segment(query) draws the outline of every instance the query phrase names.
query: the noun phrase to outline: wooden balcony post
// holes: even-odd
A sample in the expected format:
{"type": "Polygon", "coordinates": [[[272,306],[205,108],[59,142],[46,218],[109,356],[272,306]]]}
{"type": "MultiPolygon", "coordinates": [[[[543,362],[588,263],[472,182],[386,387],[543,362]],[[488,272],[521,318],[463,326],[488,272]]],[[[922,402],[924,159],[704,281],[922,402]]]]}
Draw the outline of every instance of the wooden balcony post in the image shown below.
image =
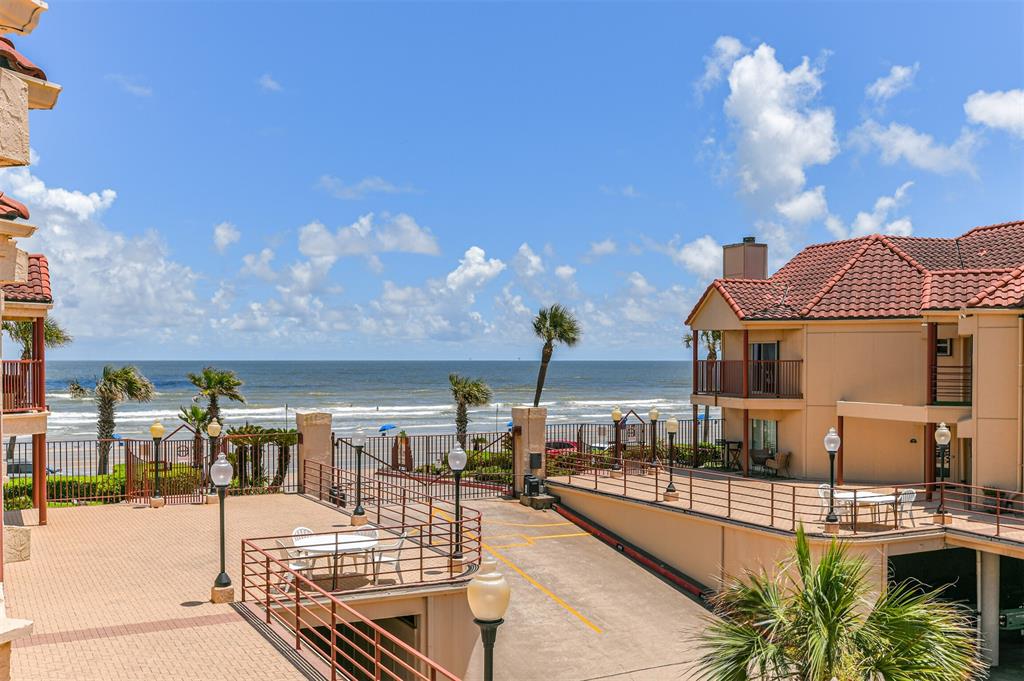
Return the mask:
{"type": "Polygon", "coordinates": [[[742,397],[749,398],[749,329],[743,329],[743,356],[742,379],[742,397]]]}
{"type": "Polygon", "coordinates": [[[744,428],[742,443],[742,462],[743,476],[749,476],[749,462],[750,458],[749,435],[749,409],[743,409],[743,430],[744,428]]]}
{"type": "Polygon", "coordinates": [[[33,320],[32,359],[36,360],[33,369],[33,406],[44,410],[46,405],[45,384],[45,318],[38,317],[33,320]]]}
{"type": "MultiPolygon", "coordinates": [[[[695,328],[691,327],[692,347],[692,374],[693,388],[691,392],[693,394],[697,393],[698,379],[698,351],[697,332],[695,328]]],[[[698,405],[692,404],[692,446],[691,453],[695,463],[698,459],[699,446],[698,437],[698,405]]]]}

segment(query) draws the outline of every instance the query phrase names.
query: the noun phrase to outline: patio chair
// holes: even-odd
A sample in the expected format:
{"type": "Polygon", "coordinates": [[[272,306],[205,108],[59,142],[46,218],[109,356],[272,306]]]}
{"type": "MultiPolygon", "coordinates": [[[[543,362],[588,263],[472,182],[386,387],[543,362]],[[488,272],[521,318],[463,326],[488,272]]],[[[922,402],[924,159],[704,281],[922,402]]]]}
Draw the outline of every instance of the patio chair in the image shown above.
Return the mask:
{"type": "MultiPolygon", "coordinates": [[[[828,513],[829,508],[830,484],[823,483],[818,486],[818,493],[820,500],[820,511],[819,520],[824,521],[828,513]]],[[[842,500],[834,500],[834,510],[839,516],[849,512],[850,503],[842,500]]]]}
{"type": "MultiPolygon", "coordinates": [[[[896,518],[896,526],[900,528],[902,515],[906,513],[910,520],[912,525],[916,526],[916,522],[913,516],[913,511],[912,506],[916,499],[917,491],[914,489],[899,490],[894,507],[896,518]]],[[[890,508],[886,506],[886,520],[887,522],[890,508]]]]}
{"type": "MultiPolygon", "coordinates": [[[[379,539],[379,531],[375,526],[367,525],[361,529],[353,532],[350,535],[362,537],[375,541],[379,539]]],[[[347,556],[351,555],[353,559],[354,565],[358,555],[363,554],[370,554],[372,564],[372,553],[374,548],[364,549],[360,554],[352,553],[343,553],[339,554],[339,558],[341,570],[343,573],[344,563],[347,556]]]]}
{"type": "MultiPolygon", "coordinates": [[[[281,539],[275,540],[278,549],[280,550],[282,559],[287,559],[287,564],[288,569],[296,573],[311,572],[313,568],[314,560],[307,557],[304,552],[299,549],[287,546],[281,539]]],[[[290,572],[284,572],[281,576],[279,584],[283,582],[285,586],[285,594],[293,585],[294,575],[290,572]]]]}
{"type": "Polygon", "coordinates": [[[781,473],[785,473],[784,477],[788,477],[789,473],[788,468],[791,452],[777,452],[774,457],[766,460],[764,464],[766,469],[770,471],[773,477],[778,477],[781,473]]]}
{"type": "Polygon", "coordinates": [[[301,536],[305,536],[314,534],[312,530],[308,528],[303,526],[299,526],[294,529],[292,533],[293,537],[301,536]]]}
{"type": "Polygon", "coordinates": [[[374,574],[373,582],[375,586],[378,582],[380,568],[382,564],[392,564],[399,583],[405,584],[399,563],[401,555],[401,550],[408,534],[408,531],[403,531],[397,539],[391,542],[379,544],[372,551],[371,549],[374,574]]]}

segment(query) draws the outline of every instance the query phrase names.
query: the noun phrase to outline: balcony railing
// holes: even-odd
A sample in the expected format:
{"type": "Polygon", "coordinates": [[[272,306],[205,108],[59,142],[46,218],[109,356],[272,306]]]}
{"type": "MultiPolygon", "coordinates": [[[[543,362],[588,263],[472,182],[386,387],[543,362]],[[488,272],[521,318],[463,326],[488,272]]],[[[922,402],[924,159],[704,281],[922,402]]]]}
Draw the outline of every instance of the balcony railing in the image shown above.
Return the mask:
{"type": "Polygon", "coordinates": [[[802,360],[751,360],[746,362],[739,360],[698,360],[694,390],[696,394],[759,398],[788,398],[801,397],[801,372],[802,360]]]}
{"type": "Polygon", "coordinates": [[[12,413],[38,411],[45,410],[45,392],[40,388],[42,364],[40,360],[3,360],[2,365],[3,407],[4,413],[12,413]]]}
{"type": "Polygon", "coordinates": [[[972,380],[973,370],[971,365],[953,365],[933,366],[930,387],[933,404],[970,405],[972,401],[972,380]]]}

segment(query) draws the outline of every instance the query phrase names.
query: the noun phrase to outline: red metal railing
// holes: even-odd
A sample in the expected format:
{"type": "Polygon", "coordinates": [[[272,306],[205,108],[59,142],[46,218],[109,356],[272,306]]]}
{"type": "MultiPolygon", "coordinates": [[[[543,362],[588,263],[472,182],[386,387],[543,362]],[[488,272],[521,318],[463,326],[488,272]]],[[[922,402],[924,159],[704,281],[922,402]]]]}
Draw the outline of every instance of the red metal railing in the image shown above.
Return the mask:
{"type": "MultiPolygon", "coordinates": [[[[288,632],[290,641],[297,651],[305,647],[325,661],[330,666],[330,679],[368,679],[394,681],[436,681],[440,679],[458,681],[458,677],[361,614],[306,575],[306,571],[289,568],[289,558],[281,556],[283,549],[264,549],[247,539],[242,542],[242,571],[241,600],[263,609],[266,624],[275,622],[288,632]]],[[[392,533],[400,528],[388,528],[392,533]]]]}
{"type": "MultiPolygon", "coordinates": [[[[760,526],[794,531],[799,523],[811,526],[823,523],[829,506],[828,484],[785,483],[747,478],[700,469],[684,468],[676,462],[670,478],[667,454],[656,461],[608,457],[593,453],[570,452],[558,457],[558,467],[549,473],[548,484],[562,484],[651,503],[665,503],[696,512],[760,526]],[[666,499],[666,492],[670,479],[676,491],[666,499]]],[[[984,536],[994,536],[1024,543],[1024,493],[945,482],[836,488],[833,506],[840,520],[840,532],[857,535],[929,527],[939,507],[952,514],[952,529],[984,536]]]]}
{"type": "Polygon", "coordinates": [[[944,365],[932,367],[932,374],[930,378],[930,388],[933,403],[946,404],[968,405],[972,404],[972,389],[973,367],[969,365],[944,365]]]}
{"type": "Polygon", "coordinates": [[[3,407],[5,413],[14,413],[46,410],[44,391],[40,389],[40,373],[42,365],[41,360],[2,360],[3,407]]]}
{"type": "Polygon", "coordinates": [[[741,397],[774,398],[801,397],[801,372],[802,360],[750,360],[746,364],[741,360],[698,360],[696,373],[697,381],[693,391],[697,394],[712,394],[741,397]],[[747,374],[747,390],[744,394],[744,368],[747,374]]]}

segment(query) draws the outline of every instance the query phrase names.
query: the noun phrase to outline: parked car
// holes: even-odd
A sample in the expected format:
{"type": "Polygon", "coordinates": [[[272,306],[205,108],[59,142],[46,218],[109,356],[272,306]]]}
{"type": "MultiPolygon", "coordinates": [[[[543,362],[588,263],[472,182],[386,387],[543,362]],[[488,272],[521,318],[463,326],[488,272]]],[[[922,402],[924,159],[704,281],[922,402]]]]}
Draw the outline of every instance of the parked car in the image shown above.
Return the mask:
{"type": "Polygon", "coordinates": [[[545,453],[549,460],[557,459],[563,453],[568,451],[575,452],[577,449],[577,443],[569,440],[550,440],[545,443],[545,453]]]}

